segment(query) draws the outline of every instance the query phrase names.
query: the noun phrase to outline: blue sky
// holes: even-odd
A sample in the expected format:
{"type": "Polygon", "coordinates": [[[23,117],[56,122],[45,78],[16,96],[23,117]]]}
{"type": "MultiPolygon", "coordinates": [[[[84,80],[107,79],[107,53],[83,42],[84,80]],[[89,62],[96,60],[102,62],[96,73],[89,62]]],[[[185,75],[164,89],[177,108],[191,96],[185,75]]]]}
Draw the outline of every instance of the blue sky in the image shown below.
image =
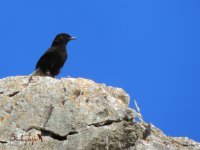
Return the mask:
{"type": "Polygon", "coordinates": [[[150,1],[146,0],[139,1],[133,0],[90,0],[86,1],[80,0],[75,1],[63,0],[42,0],[29,1],[25,0],[11,1],[9,0],[0,2],[0,39],[1,45],[0,49],[1,53],[0,66],[0,78],[19,75],[27,75],[33,72],[36,63],[39,58],[49,47],[56,34],[61,32],[65,32],[77,37],[77,40],[69,43],[68,48],[69,58],[58,78],[67,76],[88,78],[100,83],[105,83],[110,86],[121,87],[131,96],[131,107],[133,107],[133,99],[136,99],[146,122],[151,122],[169,136],[186,136],[195,140],[200,141],[200,51],[200,1],[196,0],[169,0],[165,1],[155,0],[150,1]]]}

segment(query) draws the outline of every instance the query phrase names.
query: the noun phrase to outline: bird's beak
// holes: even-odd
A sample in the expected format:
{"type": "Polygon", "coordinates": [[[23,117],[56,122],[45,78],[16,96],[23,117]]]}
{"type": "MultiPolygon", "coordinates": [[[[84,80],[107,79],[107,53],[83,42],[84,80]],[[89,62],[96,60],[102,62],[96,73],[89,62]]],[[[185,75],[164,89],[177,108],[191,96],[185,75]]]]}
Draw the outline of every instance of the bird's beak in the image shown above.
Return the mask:
{"type": "Polygon", "coordinates": [[[70,40],[75,40],[77,38],[75,37],[70,37],[70,40]]]}

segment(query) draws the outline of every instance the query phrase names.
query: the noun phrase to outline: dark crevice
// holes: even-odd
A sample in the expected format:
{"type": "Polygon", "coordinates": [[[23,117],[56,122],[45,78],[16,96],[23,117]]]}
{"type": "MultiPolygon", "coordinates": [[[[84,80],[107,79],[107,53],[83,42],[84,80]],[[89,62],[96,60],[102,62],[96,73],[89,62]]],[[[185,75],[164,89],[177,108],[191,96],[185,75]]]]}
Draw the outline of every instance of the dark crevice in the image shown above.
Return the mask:
{"type": "Polygon", "coordinates": [[[82,92],[80,90],[76,90],[72,93],[76,96],[76,98],[80,96],[82,92]]]}
{"type": "Polygon", "coordinates": [[[121,122],[121,120],[106,120],[106,121],[95,123],[93,123],[87,126],[91,126],[92,125],[96,127],[108,126],[113,124],[114,123],[121,122]]]}
{"type": "Polygon", "coordinates": [[[0,95],[4,93],[5,92],[0,92],[0,95]]]}
{"type": "Polygon", "coordinates": [[[151,135],[151,130],[152,132],[151,125],[149,123],[145,130],[143,134],[143,138],[145,141],[147,137],[151,135]]]}
{"type": "Polygon", "coordinates": [[[15,91],[17,92],[14,92],[8,95],[10,97],[12,97],[19,93],[19,91],[15,91]]]}
{"type": "Polygon", "coordinates": [[[25,132],[31,131],[29,130],[35,129],[41,131],[41,136],[48,136],[59,141],[62,141],[67,140],[68,135],[71,135],[78,134],[78,131],[72,131],[70,132],[66,135],[62,136],[58,134],[53,132],[53,131],[42,129],[44,128],[32,127],[26,130],[28,131],[25,132]]]}
{"type": "Polygon", "coordinates": [[[68,133],[67,136],[70,135],[78,134],[78,131],[72,131],[68,133]]]}
{"type": "Polygon", "coordinates": [[[61,99],[61,103],[63,106],[66,102],[66,100],[64,98],[62,101],[61,99]]]}
{"type": "Polygon", "coordinates": [[[48,130],[42,129],[40,129],[41,132],[41,136],[50,136],[52,138],[60,141],[67,140],[67,135],[63,136],[60,136],[60,135],[48,130]]]}
{"type": "Polygon", "coordinates": [[[8,142],[5,141],[0,141],[0,143],[4,144],[8,142]]]}

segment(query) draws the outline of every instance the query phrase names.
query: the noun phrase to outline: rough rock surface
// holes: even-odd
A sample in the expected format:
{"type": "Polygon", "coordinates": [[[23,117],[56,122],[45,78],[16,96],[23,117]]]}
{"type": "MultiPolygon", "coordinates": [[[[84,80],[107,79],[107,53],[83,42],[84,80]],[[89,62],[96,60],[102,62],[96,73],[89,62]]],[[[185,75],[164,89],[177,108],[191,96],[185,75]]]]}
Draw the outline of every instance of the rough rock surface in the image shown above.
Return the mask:
{"type": "Polygon", "coordinates": [[[35,149],[76,150],[161,150],[200,150],[200,144],[187,138],[176,137],[168,137],[155,127],[153,125],[142,122],[138,122],[134,119],[138,116],[135,110],[128,108],[129,102],[129,96],[120,88],[107,87],[105,84],[98,84],[90,80],[79,78],[76,79],[72,78],[54,79],[49,77],[34,77],[29,83],[29,77],[23,76],[5,78],[0,80],[0,150],[5,150],[9,149],[16,150],[35,149]]]}

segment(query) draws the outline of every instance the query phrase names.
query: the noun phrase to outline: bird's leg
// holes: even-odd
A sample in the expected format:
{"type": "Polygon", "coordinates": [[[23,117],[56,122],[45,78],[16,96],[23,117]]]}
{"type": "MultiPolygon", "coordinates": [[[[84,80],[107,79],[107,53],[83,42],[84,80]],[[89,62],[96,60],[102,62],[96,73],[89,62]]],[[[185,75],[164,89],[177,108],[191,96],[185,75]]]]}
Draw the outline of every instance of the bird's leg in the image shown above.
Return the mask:
{"type": "Polygon", "coordinates": [[[31,76],[33,75],[29,76],[28,83],[29,83],[33,80],[33,76],[31,76]]]}
{"type": "Polygon", "coordinates": [[[60,73],[60,69],[59,69],[55,70],[55,71],[53,76],[58,75],[60,73]]]}
{"type": "Polygon", "coordinates": [[[27,86],[29,85],[29,82],[30,84],[33,79],[33,75],[30,75],[28,78],[28,82],[24,84],[27,86]]]}
{"type": "Polygon", "coordinates": [[[50,72],[49,70],[45,72],[45,75],[52,77],[53,77],[50,72]]]}
{"type": "Polygon", "coordinates": [[[33,80],[33,76],[37,75],[40,71],[40,68],[36,69],[32,74],[30,74],[27,85],[33,80]]]}

